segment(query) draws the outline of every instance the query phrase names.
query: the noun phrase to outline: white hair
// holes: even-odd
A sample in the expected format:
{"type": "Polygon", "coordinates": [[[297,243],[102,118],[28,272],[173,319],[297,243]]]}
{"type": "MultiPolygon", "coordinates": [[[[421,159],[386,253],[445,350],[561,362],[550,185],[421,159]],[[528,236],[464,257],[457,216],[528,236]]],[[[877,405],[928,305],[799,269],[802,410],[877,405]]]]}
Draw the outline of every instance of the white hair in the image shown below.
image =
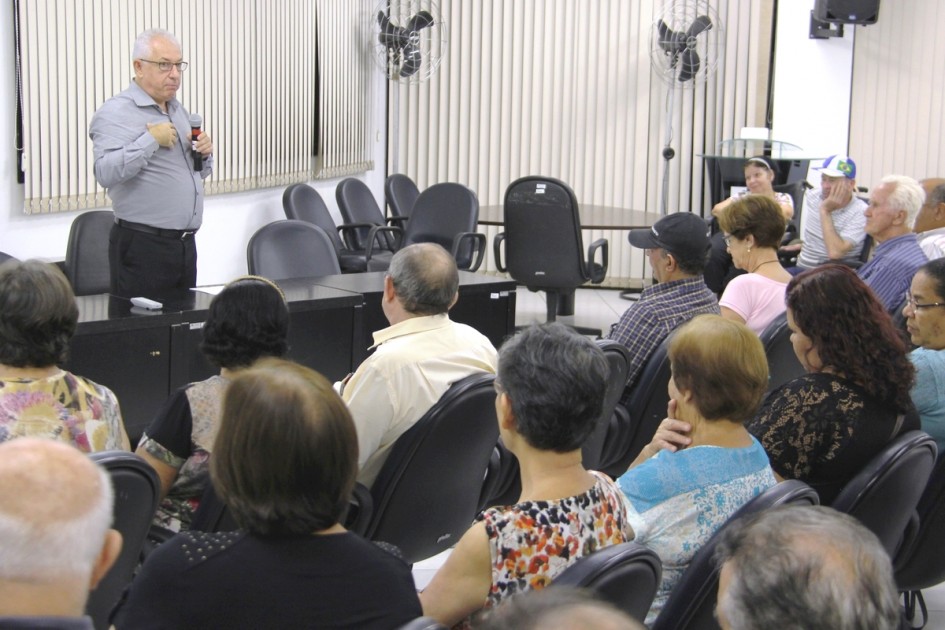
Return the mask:
{"type": "Polygon", "coordinates": [[[881,178],[880,185],[891,184],[895,187],[887,200],[892,209],[907,212],[906,227],[912,228],[918,213],[925,201],[925,192],[921,185],[913,178],[901,175],[889,175],[881,178]]]}
{"type": "Polygon", "coordinates": [[[181,43],[173,33],[164,29],[155,28],[147,30],[138,35],[133,46],[132,59],[146,59],[151,56],[153,39],[162,38],[170,41],[180,50],[182,50],[181,43]]]}
{"type": "Polygon", "coordinates": [[[75,514],[70,519],[45,522],[41,519],[30,518],[4,512],[4,506],[0,502],[0,580],[49,580],[61,575],[84,576],[90,575],[102,550],[107,532],[111,526],[113,515],[113,490],[109,475],[100,466],[96,465],[98,488],[95,501],[83,512],[75,514]]]}

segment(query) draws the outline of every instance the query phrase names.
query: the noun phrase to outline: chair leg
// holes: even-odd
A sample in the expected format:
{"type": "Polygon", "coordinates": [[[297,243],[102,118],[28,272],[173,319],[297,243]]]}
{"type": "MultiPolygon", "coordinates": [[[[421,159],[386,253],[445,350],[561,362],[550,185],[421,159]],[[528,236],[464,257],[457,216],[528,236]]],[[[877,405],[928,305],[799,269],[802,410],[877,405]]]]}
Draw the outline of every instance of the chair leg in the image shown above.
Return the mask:
{"type": "Polygon", "coordinates": [[[555,291],[546,291],[546,321],[551,322],[556,321],[559,299],[559,293],[555,291]]]}
{"type": "Polygon", "coordinates": [[[575,290],[573,289],[566,291],[562,291],[558,302],[557,315],[564,316],[573,316],[575,311],[575,290]]]}
{"type": "Polygon", "coordinates": [[[928,610],[921,591],[903,591],[903,596],[904,616],[909,625],[906,627],[919,629],[924,628],[928,621],[928,610]],[[916,625],[916,618],[917,606],[921,615],[920,625],[916,625]]]}

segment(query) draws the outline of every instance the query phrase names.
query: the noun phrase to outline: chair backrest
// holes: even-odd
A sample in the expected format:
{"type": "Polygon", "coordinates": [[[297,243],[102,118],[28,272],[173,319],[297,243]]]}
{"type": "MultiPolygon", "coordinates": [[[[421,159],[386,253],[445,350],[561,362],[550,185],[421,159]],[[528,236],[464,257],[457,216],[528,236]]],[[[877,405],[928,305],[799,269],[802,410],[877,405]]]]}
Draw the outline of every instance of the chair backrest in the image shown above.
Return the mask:
{"type": "MultiPolygon", "coordinates": [[[[385,225],[385,218],[372,192],[364,182],[355,178],[346,178],[339,183],[336,189],[336,200],[345,223],[364,223],[378,225],[385,225]]],[[[370,228],[359,228],[355,231],[358,240],[357,248],[362,249],[368,246],[366,242],[370,228]]],[[[386,243],[389,250],[394,248],[394,238],[385,233],[379,238],[386,243]]],[[[374,248],[374,244],[369,245],[374,248]]]]}
{"type": "Polygon", "coordinates": [[[298,183],[289,186],[285,189],[282,200],[283,208],[287,219],[303,221],[320,227],[328,236],[337,252],[343,251],[344,246],[337,232],[337,228],[325,203],[320,194],[316,190],[304,183],[298,183]]]}
{"type": "Polygon", "coordinates": [[[110,267],[108,255],[110,231],[114,223],[114,212],[106,210],[83,212],[73,220],[66,249],[65,272],[77,296],[107,293],[110,289],[110,267]]]}
{"type": "Polygon", "coordinates": [[[589,470],[598,470],[603,462],[602,458],[606,443],[618,438],[614,435],[609,435],[610,431],[620,429],[612,421],[616,407],[623,393],[627,379],[629,369],[630,357],[628,348],[622,343],[612,340],[596,340],[597,345],[603,350],[609,366],[609,374],[602,406],[602,410],[595,429],[582,445],[582,462],[584,467],[589,470]]]}
{"type": "Polygon", "coordinates": [[[495,411],[494,375],[481,373],[466,377],[454,383],[431,409],[410,429],[398,438],[371,489],[373,515],[364,535],[370,539],[391,543],[400,548],[410,563],[432,556],[453,546],[469,526],[476,514],[485,471],[498,439],[498,428],[495,411]]]}
{"type": "Polygon", "coordinates": [[[722,530],[740,517],[780,505],[793,503],[815,505],[819,504],[817,492],[799,480],[786,480],[775,485],[755,497],[735,512],[695,555],[671,593],[664,607],[652,626],[652,630],[718,630],[719,626],[713,615],[716,604],[719,572],[713,557],[722,530]]]}
{"type": "Polygon", "coordinates": [[[601,599],[610,602],[640,622],[644,620],[654,598],[660,583],[662,568],[660,558],[655,552],[636,542],[627,542],[603,548],[579,559],[554,578],[549,588],[566,586],[589,589],[601,599]]]}
{"type": "Polygon", "coordinates": [[[120,532],[123,540],[120,554],[114,565],[91,593],[86,606],[86,613],[92,618],[97,629],[109,628],[108,618],[112,609],[121,597],[124,590],[131,581],[139,561],[139,557],[158,504],[160,493],[160,483],[154,469],[140,457],[132,453],[121,451],[104,451],[90,454],[91,459],[104,468],[110,476],[114,491],[113,528],[120,532]]]}
{"type": "Polygon", "coordinates": [[[769,323],[760,336],[765,352],[769,368],[769,380],[768,391],[772,391],[785,383],[803,375],[805,371],[795,354],[791,340],[791,331],[787,324],[786,313],[782,313],[769,323]]]}
{"type": "Polygon", "coordinates": [[[419,189],[413,180],[405,174],[396,173],[388,176],[385,182],[385,190],[387,203],[390,207],[392,216],[397,217],[410,217],[414,205],[420,193],[419,189]]]}
{"type": "Polygon", "coordinates": [[[340,268],[336,251],[330,239],[322,229],[307,222],[295,220],[284,220],[268,224],[259,229],[251,238],[247,247],[247,258],[249,273],[266,277],[272,280],[279,280],[340,274],[340,268]]]}
{"type": "Polygon", "coordinates": [[[504,202],[504,222],[506,267],[512,278],[530,288],[573,288],[581,285],[591,278],[585,262],[578,203],[574,193],[566,183],[549,177],[527,176],[512,182],[506,190],[504,202]]]}
{"type": "Polygon", "coordinates": [[[624,405],[629,413],[630,429],[626,434],[631,437],[619,451],[609,450],[613,455],[603,464],[604,472],[615,478],[623,474],[641,451],[651,440],[661,422],[666,416],[669,399],[668,386],[671,371],[668,350],[670,334],[655,350],[643,368],[624,405]]]}
{"type": "Polygon", "coordinates": [[[895,558],[910,519],[929,480],[936,459],[936,446],[934,440],[923,431],[908,431],[895,438],[846,484],[830,505],[835,509],[853,515],[878,536],[891,558],[895,558]]]}
{"type": "Polygon", "coordinates": [[[942,543],[942,533],[945,529],[945,457],[939,456],[928,483],[916,507],[916,513],[918,528],[907,549],[900,549],[895,560],[896,582],[900,591],[915,591],[931,587],[945,581],[945,547],[942,543]]]}
{"type": "Polygon", "coordinates": [[[9,260],[14,259],[15,259],[15,257],[11,255],[4,252],[0,252],[0,264],[9,260]]]}
{"type": "Polygon", "coordinates": [[[797,229],[797,234],[801,225],[801,218],[806,190],[812,187],[806,180],[801,180],[793,182],[784,184],[776,185],[772,187],[775,192],[780,192],[788,194],[792,199],[794,214],[791,222],[797,229]]]}
{"type": "Polygon", "coordinates": [[[456,250],[456,238],[463,233],[476,233],[479,213],[479,202],[474,192],[462,184],[451,182],[444,182],[431,186],[420,193],[413,207],[410,219],[405,226],[403,245],[426,242],[438,243],[448,251],[453,252],[459,269],[467,269],[473,264],[474,250],[472,242],[465,243],[456,250]]]}

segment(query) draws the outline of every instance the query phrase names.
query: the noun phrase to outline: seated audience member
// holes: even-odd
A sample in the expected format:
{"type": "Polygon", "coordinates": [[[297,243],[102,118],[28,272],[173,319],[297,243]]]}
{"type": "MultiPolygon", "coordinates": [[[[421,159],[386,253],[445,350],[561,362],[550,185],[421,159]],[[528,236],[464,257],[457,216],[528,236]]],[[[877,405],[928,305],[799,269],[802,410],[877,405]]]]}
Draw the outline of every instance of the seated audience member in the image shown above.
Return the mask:
{"type": "Polygon", "coordinates": [[[385,281],[382,308],[391,326],[374,333],[374,354],[362,363],[354,373],[340,385],[342,396],[351,411],[357,429],[360,455],[358,481],[370,488],[397,438],[413,426],[439,399],[454,382],[475,373],[495,373],[496,351],[489,339],[469,326],[451,321],[447,313],[458,299],[458,273],[454,259],[444,248],[432,243],[408,245],[393,256],[385,281]]]}
{"type": "Polygon", "coordinates": [[[669,385],[670,400],[668,413],[653,439],[618,482],[628,500],[628,519],[636,541],[656,551],[662,562],[662,580],[645,622],[650,626],[656,618],[697,551],[738,508],[776,482],[762,446],[746,430],[742,424],[755,413],[767,387],[768,363],[759,337],[742,324],[713,315],[701,315],[676,330],[669,345],[672,376],[669,385]]]}
{"type": "Polygon", "coordinates": [[[902,300],[915,273],[928,259],[918,243],[916,235],[912,231],[914,220],[924,201],[924,192],[917,182],[909,177],[893,175],[883,178],[878,186],[872,190],[869,205],[866,211],[866,231],[876,243],[872,259],[858,269],[858,274],[875,293],[889,313],[901,307],[902,300]]]}
{"type": "Polygon", "coordinates": [[[821,172],[821,189],[811,189],[805,196],[806,219],[797,264],[802,271],[829,262],[858,263],[866,235],[865,228],[866,218],[864,214],[867,204],[856,196],[856,165],[849,156],[835,155],[826,159],[820,167],[814,167],[821,172]]]}
{"type": "Polygon", "coordinates": [[[903,311],[906,321],[906,326],[912,342],[918,347],[910,353],[909,358],[914,366],[916,379],[911,392],[912,400],[920,417],[922,429],[936,439],[939,455],[945,453],[945,258],[938,258],[924,265],[915,275],[903,311]]]}
{"type": "Polygon", "coordinates": [[[702,274],[709,246],[708,228],[702,218],[690,213],[681,212],[669,215],[657,221],[652,228],[631,230],[628,237],[631,245],[645,250],[657,284],[643,290],[638,301],[631,305],[611,328],[608,337],[627,346],[631,354],[627,385],[621,401],[626,401],[635,382],[646,362],[666,337],[681,324],[702,313],[719,313],[717,298],[705,285],[702,274]]]}
{"type": "Polygon", "coordinates": [[[523,593],[511,598],[500,604],[484,623],[477,625],[477,630],[645,630],[645,626],[608,602],[596,599],[590,591],[567,587],[557,588],[523,593]]]}
{"type": "Polygon", "coordinates": [[[719,301],[722,317],[745,324],[759,335],[771,321],[785,310],[784,297],[787,284],[792,276],[780,264],[777,251],[785,230],[784,216],[775,202],[761,195],[747,195],[727,206],[719,214],[719,222],[735,267],[749,272],[731,279],[719,301]]]}
{"type": "Polygon", "coordinates": [[[225,393],[220,424],[210,465],[213,484],[242,530],[211,534],[191,531],[178,534],[152,552],[138,573],[115,619],[116,628],[309,628],[313,627],[393,629],[422,614],[409,568],[402,560],[343,528],[339,522],[347,507],[357,472],[357,439],[349,411],[327,380],[309,368],[278,359],[264,359],[236,376],[225,393]]]}
{"type": "MultiPolygon", "coordinates": [[[[715,205],[712,210],[712,215],[718,217],[722,210],[738,199],[750,194],[765,196],[779,205],[787,223],[794,215],[793,199],[789,194],[773,191],[773,184],[776,174],[775,165],[766,157],[756,155],[745,162],[744,169],[747,188],[715,205]]],[[[722,294],[729,281],[742,272],[733,267],[731,255],[727,251],[723,235],[720,231],[711,237],[710,253],[705,268],[705,282],[710,289],[718,295],[722,294]]]]}
{"type": "Polygon", "coordinates": [[[931,178],[920,181],[925,193],[925,202],[916,216],[913,230],[917,235],[918,243],[930,261],[945,256],[945,178],[931,178]]]}
{"type": "Polygon", "coordinates": [[[829,505],[846,482],[892,439],[904,431],[920,428],[909,394],[915,372],[907,357],[905,344],[882,305],[851,268],[830,263],[801,273],[789,283],[787,293],[787,319],[795,354],[807,373],[769,393],[756,417],[747,423],[748,428],[764,445],[775,473],[782,478],[802,480],[817,488],[822,504],[829,505]]]}
{"type": "Polygon", "coordinates": [[[33,260],[23,262],[11,260],[0,266],[0,442],[26,436],[54,439],[73,445],[85,452],[91,452],[130,448],[116,397],[108,388],[62,369],[58,366],[66,361],[70,341],[78,322],[78,310],[73,292],[66,277],[53,265],[33,260]]]}
{"type": "Polygon", "coordinates": [[[496,409],[501,439],[520,464],[522,491],[518,504],[488,508],[462,537],[447,560],[420,596],[425,614],[447,625],[456,624],[481,608],[491,608],[516,593],[545,587],[555,576],[583,556],[633,537],[626,522],[625,502],[617,486],[605,475],[582,468],[581,446],[599,418],[609,367],[599,346],[558,322],[530,327],[512,338],[501,347],[496,382],[496,409]]]}
{"type": "Polygon", "coordinates": [[[281,357],[286,353],[289,318],[288,308],[281,290],[269,280],[251,276],[237,279],[229,284],[212,300],[206,321],[202,329],[203,339],[200,349],[210,362],[220,369],[220,375],[179,388],[169,399],[145,431],[135,452],[155,468],[160,479],[162,499],[154,519],[155,524],[175,532],[188,529],[209,480],[209,463],[213,442],[219,426],[220,410],[225,389],[234,375],[264,357],[281,357]]]}
{"type": "Polygon", "coordinates": [[[121,535],[112,529],[113,493],[108,475],[74,447],[48,440],[26,438],[0,444],[0,628],[93,629],[92,620],[83,616],[88,596],[118,557],[122,543],[121,535]]]}
{"type": "Polygon", "coordinates": [[[900,608],[890,560],[877,537],[855,518],[823,506],[783,505],[744,517],[723,530],[715,555],[717,563],[721,567],[716,615],[723,630],[853,630],[857,629],[892,630],[899,628],[900,608]]]}

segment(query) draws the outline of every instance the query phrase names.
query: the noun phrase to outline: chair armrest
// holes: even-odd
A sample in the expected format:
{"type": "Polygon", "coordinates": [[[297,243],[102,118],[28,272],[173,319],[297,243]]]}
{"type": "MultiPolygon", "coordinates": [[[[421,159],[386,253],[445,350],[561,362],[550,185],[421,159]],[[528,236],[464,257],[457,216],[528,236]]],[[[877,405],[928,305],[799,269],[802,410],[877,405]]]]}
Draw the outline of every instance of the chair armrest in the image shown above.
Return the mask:
{"type": "Polygon", "coordinates": [[[480,267],[484,256],[484,252],[486,245],[486,235],[476,232],[463,232],[456,235],[453,240],[452,253],[454,260],[460,248],[466,240],[472,239],[475,252],[475,259],[472,263],[466,270],[475,272],[480,267]]]}
{"type": "Polygon", "coordinates": [[[354,251],[362,249],[361,243],[356,231],[361,228],[366,229],[370,229],[377,224],[366,223],[347,223],[336,226],[337,229],[344,243],[346,249],[354,251]]]}
{"type": "Polygon", "coordinates": [[[403,229],[405,223],[408,221],[409,217],[401,215],[395,215],[393,216],[387,217],[386,222],[387,220],[388,225],[394,225],[403,229]]]}
{"type": "Polygon", "coordinates": [[[598,284],[604,280],[608,268],[609,260],[609,244],[607,240],[602,238],[595,241],[589,246],[587,256],[587,269],[591,283],[598,284]],[[600,249],[602,256],[602,260],[599,269],[595,269],[595,254],[600,249]]]}
{"type": "Polygon", "coordinates": [[[370,230],[367,241],[367,245],[365,248],[365,263],[369,263],[373,254],[375,242],[378,248],[387,250],[386,243],[380,239],[380,233],[389,232],[396,235],[396,243],[392,251],[396,251],[400,248],[403,238],[403,232],[400,227],[390,226],[374,225],[370,230]]]}
{"type": "Polygon", "coordinates": [[[502,260],[501,245],[504,241],[506,237],[505,233],[502,232],[495,235],[493,243],[494,262],[498,271],[505,273],[507,272],[507,268],[502,260]]]}
{"type": "Polygon", "coordinates": [[[367,533],[373,516],[373,499],[369,489],[358,481],[353,488],[346,513],[342,519],[345,528],[363,537],[367,537],[367,533]]]}

